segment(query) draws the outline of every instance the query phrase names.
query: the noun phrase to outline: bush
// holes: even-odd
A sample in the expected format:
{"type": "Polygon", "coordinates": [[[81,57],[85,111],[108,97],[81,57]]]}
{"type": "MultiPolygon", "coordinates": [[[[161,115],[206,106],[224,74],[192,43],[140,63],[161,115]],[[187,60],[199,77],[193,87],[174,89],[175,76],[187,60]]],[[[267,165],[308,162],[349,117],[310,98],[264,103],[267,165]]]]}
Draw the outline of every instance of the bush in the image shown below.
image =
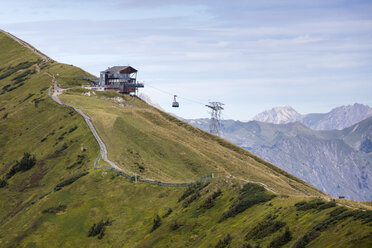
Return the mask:
{"type": "Polygon", "coordinates": [[[30,101],[34,102],[34,106],[37,107],[38,107],[38,104],[46,99],[42,99],[40,96],[39,98],[35,98],[32,100],[30,101]]]}
{"type": "Polygon", "coordinates": [[[27,97],[22,100],[22,102],[24,102],[36,94],[30,93],[29,93],[27,97]]]}
{"type": "Polygon", "coordinates": [[[59,138],[58,136],[58,140],[60,141],[64,139],[64,136],[68,133],[66,132],[65,132],[61,134],[59,138]]]}
{"type": "Polygon", "coordinates": [[[80,178],[88,174],[90,172],[83,172],[79,173],[63,181],[55,186],[54,191],[58,191],[64,187],[69,185],[71,184],[80,178]]]}
{"type": "Polygon", "coordinates": [[[362,219],[362,223],[366,224],[370,221],[372,221],[372,211],[366,211],[358,210],[350,211],[343,207],[339,207],[330,212],[329,217],[317,224],[309,231],[296,242],[293,246],[293,248],[301,248],[306,247],[306,245],[316,238],[324,231],[330,226],[335,224],[340,221],[350,217],[354,217],[354,220],[358,219],[362,219]]]}
{"type": "Polygon", "coordinates": [[[366,211],[360,210],[354,210],[356,211],[352,211],[355,213],[354,218],[354,220],[362,220],[362,223],[365,224],[370,224],[368,223],[372,222],[372,211],[370,210],[364,210],[366,211]]]}
{"type": "Polygon", "coordinates": [[[346,211],[347,209],[344,207],[337,207],[337,208],[333,210],[330,212],[330,216],[331,216],[333,217],[338,215],[346,211]]]}
{"type": "Polygon", "coordinates": [[[266,219],[256,225],[246,236],[245,239],[247,240],[254,239],[254,240],[263,238],[268,236],[274,233],[287,224],[284,222],[278,221],[274,221],[270,219],[268,220],[266,219]]]}
{"type": "Polygon", "coordinates": [[[0,80],[1,80],[11,75],[19,70],[24,69],[26,69],[37,63],[36,61],[34,62],[23,62],[14,67],[9,67],[7,70],[7,71],[0,75],[0,80]]]}
{"type": "Polygon", "coordinates": [[[170,230],[172,231],[176,230],[182,226],[176,221],[173,221],[170,226],[170,230]]]}
{"type": "Polygon", "coordinates": [[[21,171],[26,171],[30,169],[36,164],[36,160],[35,156],[31,156],[31,154],[29,153],[24,153],[24,155],[20,162],[18,161],[16,161],[16,163],[10,170],[7,174],[6,177],[8,179],[15,175],[17,173],[21,171]]]}
{"type": "Polygon", "coordinates": [[[78,127],[79,126],[75,125],[71,128],[70,127],[69,133],[71,133],[77,129],[78,127]]]}
{"type": "Polygon", "coordinates": [[[279,248],[283,246],[289,242],[290,242],[292,238],[292,234],[288,227],[287,227],[285,231],[282,235],[277,236],[269,245],[268,248],[279,248]]]}
{"type": "Polygon", "coordinates": [[[222,240],[220,239],[216,245],[215,248],[223,248],[227,246],[228,246],[232,239],[231,235],[229,234],[227,234],[222,240]]]}
{"type": "Polygon", "coordinates": [[[79,155],[77,155],[77,162],[76,163],[80,165],[81,163],[82,165],[84,158],[85,160],[85,155],[83,154],[79,155]]]}
{"type": "Polygon", "coordinates": [[[292,247],[295,248],[305,248],[307,244],[308,244],[313,240],[317,238],[320,234],[320,232],[318,231],[312,231],[306,234],[298,240],[297,241],[292,247]]]}
{"type": "Polygon", "coordinates": [[[64,150],[68,148],[67,144],[65,143],[63,144],[56,149],[56,153],[62,152],[64,150]]]}
{"type": "Polygon", "coordinates": [[[257,184],[251,183],[246,183],[240,193],[240,195],[238,200],[231,206],[227,212],[223,213],[221,220],[221,221],[230,217],[233,217],[240,213],[244,211],[248,208],[256,204],[263,203],[268,201],[275,197],[275,195],[269,194],[263,186],[257,184]]]}
{"type": "Polygon", "coordinates": [[[189,196],[196,192],[198,192],[204,188],[208,185],[209,185],[209,182],[204,184],[199,182],[198,183],[191,185],[185,190],[183,194],[178,200],[178,202],[182,201],[183,200],[189,196]]]}
{"type": "MultiPolygon", "coordinates": [[[[83,164],[83,160],[85,159],[85,155],[83,154],[79,155],[81,154],[77,155],[77,159],[76,162],[71,165],[65,168],[67,169],[71,169],[79,165],[81,165],[83,164]]],[[[80,168],[82,166],[78,167],[80,168]]]]}
{"type": "Polygon", "coordinates": [[[102,220],[97,223],[94,223],[91,227],[88,233],[88,237],[98,236],[98,239],[102,239],[105,233],[104,234],[105,229],[105,226],[107,226],[111,225],[111,221],[108,219],[105,221],[102,220]]]}
{"type": "Polygon", "coordinates": [[[51,207],[42,211],[42,213],[47,214],[55,214],[59,212],[61,212],[65,210],[66,210],[67,206],[63,204],[61,204],[55,207],[51,207]]]}
{"type": "Polygon", "coordinates": [[[10,92],[24,85],[24,83],[20,83],[8,89],[7,91],[10,92]]]}
{"type": "Polygon", "coordinates": [[[8,184],[6,180],[4,179],[0,179],[0,188],[6,187],[8,184]]]}
{"type": "Polygon", "coordinates": [[[161,220],[159,216],[160,215],[156,215],[156,217],[153,221],[153,225],[150,231],[151,232],[152,232],[158,228],[158,226],[159,228],[161,224],[161,220]]]}
{"type": "Polygon", "coordinates": [[[17,84],[27,79],[26,77],[31,74],[34,74],[35,72],[35,70],[27,70],[23,72],[18,75],[11,80],[14,81],[14,84],[17,84]]]}
{"type": "Polygon", "coordinates": [[[144,172],[145,171],[145,167],[141,165],[138,165],[138,169],[139,167],[140,172],[144,172]]]}
{"type": "Polygon", "coordinates": [[[171,208],[168,208],[168,210],[163,216],[163,218],[165,218],[169,216],[173,211],[171,208]]]}
{"type": "Polygon", "coordinates": [[[188,207],[191,203],[200,197],[200,196],[199,192],[195,192],[195,193],[190,196],[191,197],[186,198],[184,202],[183,201],[183,206],[184,208],[188,207]]]}
{"type": "Polygon", "coordinates": [[[335,207],[336,205],[336,203],[332,201],[333,202],[326,202],[320,199],[315,199],[308,202],[304,201],[299,202],[295,204],[297,211],[307,211],[305,210],[315,209],[320,211],[328,208],[335,207]]]}
{"type": "Polygon", "coordinates": [[[215,199],[222,194],[222,192],[219,188],[218,190],[212,193],[212,195],[207,198],[201,206],[202,208],[209,209],[213,207],[214,205],[215,199]]]}

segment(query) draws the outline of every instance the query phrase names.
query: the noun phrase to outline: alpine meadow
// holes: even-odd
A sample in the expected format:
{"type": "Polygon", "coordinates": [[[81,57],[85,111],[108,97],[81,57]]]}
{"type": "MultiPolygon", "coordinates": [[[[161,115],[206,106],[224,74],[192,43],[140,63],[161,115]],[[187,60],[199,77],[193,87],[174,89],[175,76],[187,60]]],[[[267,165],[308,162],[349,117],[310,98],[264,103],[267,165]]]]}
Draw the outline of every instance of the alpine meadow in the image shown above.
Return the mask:
{"type": "Polygon", "coordinates": [[[125,95],[112,91],[94,91],[83,88],[93,76],[77,67],[56,62],[25,42],[19,42],[4,31],[0,34],[0,247],[247,247],[372,247],[372,205],[368,202],[360,202],[343,199],[335,199],[250,152],[230,142],[192,126],[166,113],[147,104],[136,96],[125,95]],[[86,121],[76,109],[80,110],[88,117],[107,149],[108,157],[118,168],[113,168],[102,156],[102,150],[86,121]],[[63,90],[58,96],[64,105],[57,104],[51,96],[57,91],[55,83],[63,90]]]}

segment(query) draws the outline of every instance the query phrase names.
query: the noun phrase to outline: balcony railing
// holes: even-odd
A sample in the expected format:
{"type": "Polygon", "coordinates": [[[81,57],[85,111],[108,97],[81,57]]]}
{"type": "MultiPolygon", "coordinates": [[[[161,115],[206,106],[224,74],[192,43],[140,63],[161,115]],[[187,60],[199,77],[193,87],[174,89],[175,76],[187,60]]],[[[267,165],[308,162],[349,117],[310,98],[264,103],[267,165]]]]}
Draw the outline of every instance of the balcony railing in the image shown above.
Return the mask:
{"type": "Polygon", "coordinates": [[[123,87],[130,88],[143,88],[144,86],[144,84],[142,83],[120,83],[118,84],[104,85],[105,88],[119,88],[123,87]]]}

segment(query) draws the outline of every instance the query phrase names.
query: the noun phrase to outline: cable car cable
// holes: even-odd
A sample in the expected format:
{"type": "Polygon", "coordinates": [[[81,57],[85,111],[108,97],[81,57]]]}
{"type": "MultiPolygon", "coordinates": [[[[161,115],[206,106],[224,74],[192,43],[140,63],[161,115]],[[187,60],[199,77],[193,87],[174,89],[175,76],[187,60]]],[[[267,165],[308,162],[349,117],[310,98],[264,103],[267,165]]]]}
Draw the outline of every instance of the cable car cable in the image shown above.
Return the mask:
{"type": "MultiPolygon", "coordinates": [[[[202,101],[195,100],[188,98],[177,95],[178,98],[191,102],[205,106],[207,104],[200,102],[202,101]]],[[[147,87],[148,85],[149,87],[159,91],[165,94],[173,96],[175,95],[171,93],[158,88],[151,85],[147,83],[145,83],[147,87]]]]}

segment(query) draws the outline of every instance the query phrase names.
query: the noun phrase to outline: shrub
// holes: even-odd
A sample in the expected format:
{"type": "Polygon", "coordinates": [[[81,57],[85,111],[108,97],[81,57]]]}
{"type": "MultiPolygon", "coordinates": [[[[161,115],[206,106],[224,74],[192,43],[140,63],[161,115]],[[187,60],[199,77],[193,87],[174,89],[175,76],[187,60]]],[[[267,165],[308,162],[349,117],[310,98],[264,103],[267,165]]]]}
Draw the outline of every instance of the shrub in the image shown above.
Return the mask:
{"type": "Polygon", "coordinates": [[[56,153],[62,152],[64,150],[68,148],[67,144],[65,142],[64,144],[60,146],[56,149],[56,153]]]}
{"type": "Polygon", "coordinates": [[[215,248],[223,248],[227,246],[228,246],[232,239],[231,235],[229,234],[227,234],[222,240],[220,239],[216,245],[215,248]]]}
{"type": "Polygon", "coordinates": [[[150,231],[151,232],[152,232],[158,228],[158,226],[159,228],[161,224],[161,220],[159,216],[160,215],[156,215],[155,219],[153,221],[153,225],[150,231]]]}
{"type": "Polygon", "coordinates": [[[79,173],[63,181],[55,186],[54,190],[57,191],[58,191],[64,187],[69,185],[71,184],[80,178],[88,174],[90,172],[82,172],[80,173],[79,173]]]}
{"type": "Polygon", "coordinates": [[[38,104],[43,101],[45,100],[40,97],[37,98],[35,98],[32,100],[30,101],[34,102],[34,106],[37,107],[38,107],[38,104]]]}
{"type": "Polygon", "coordinates": [[[320,199],[315,199],[308,202],[304,201],[299,202],[295,204],[297,211],[304,211],[312,209],[315,209],[320,211],[329,208],[337,206],[335,202],[326,202],[320,199]]]}
{"type": "Polygon", "coordinates": [[[68,133],[66,132],[65,132],[61,134],[59,138],[58,136],[58,140],[60,141],[64,139],[64,136],[68,133]]]}
{"type": "Polygon", "coordinates": [[[270,219],[269,220],[265,219],[259,223],[247,234],[245,238],[247,240],[254,239],[260,239],[268,236],[274,233],[287,224],[284,222],[278,221],[274,221],[270,219]]]}
{"type": "Polygon", "coordinates": [[[71,128],[70,127],[69,133],[71,133],[77,129],[78,127],[79,126],[75,125],[71,128]]]}
{"type": "Polygon", "coordinates": [[[22,102],[24,102],[36,94],[30,93],[29,93],[27,97],[22,100],[22,102]]]}
{"type": "Polygon", "coordinates": [[[6,187],[8,184],[6,180],[4,179],[0,179],[0,188],[6,187]]]}
{"type": "Polygon", "coordinates": [[[330,216],[331,216],[333,217],[338,215],[346,211],[347,209],[344,207],[337,207],[337,208],[333,210],[330,212],[330,216]]]}
{"type": "Polygon", "coordinates": [[[362,223],[366,224],[370,221],[372,221],[372,211],[366,211],[358,210],[350,211],[343,207],[339,207],[330,212],[329,217],[317,224],[309,231],[296,242],[293,246],[293,248],[301,248],[306,247],[306,245],[316,238],[324,231],[330,226],[335,224],[340,221],[350,217],[354,217],[354,220],[358,219],[362,219],[362,223]]]}
{"type": "Polygon", "coordinates": [[[23,72],[18,75],[11,80],[14,81],[14,84],[17,84],[27,79],[26,77],[31,74],[34,74],[35,72],[35,70],[27,70],[23,72]]]}
{"type": "Polygon", "coordinates": [[[288,227],[287,227],[284,233],[278,236],[269,244],[268,248],[279,248],[283,246],[289,242],[290,242],[292,238],[292,234],[288,227]]]}
{"type": "Polygon", "coordinates": [[[15,86],[8,89],[7,91],[10,92],[24,85],[24,83],[20,83],[15,86]]]}
{"type": "Polygon", "coordinates": [[[77,162],[75,163],[79,164],[82,164],[84,159],[85,159],[85,155],[83,154],[79,155],[77,155],[77,162]]]}
{"type": "Polygon", "coordinates": [[[178,202],[182,201],[183,200],[190,195],[194,193],[195,189],[193,188],[195,187],[189,186],[184,192],[180,198],[179,197],[178,202]]]}
{"type": "Polygon", "coordinates": [[[183,201],[183,206],[184,208],[188,207],[191,203],[200,197],[200,196],[199,192],[195,192],[195,193],[190,196],[191,197],[186,198],[184,202],[183,201]]]}
{"type": "Polygon", "coordinates": [[[338,216],[339,218],[345,216],[345,218],[351,216],[355,219],[353,220],[361,220],[363,224],[370,224],[368,223],[372,222],[372,211],[370,210],[355,210],[353,211],[349,211],[342,214],[338,216]]]}
{"type": "Polygon", "coordinates": [[[47,214],[55,214],[59,212],[63,212],[62,211],[66,210],[67,206],[63,204],[59,204],[59,205],[55,207],[51,207],[42,211],[42,213],[47,214]]]}
{"type": "Polygon", "coordinates": [[[111,221],[108,219],[105,221],[102,220],[97,223],[94,223],[91,227],[88,233],[88,237],[98,236],[98,239],[102,239],[105,233],[104,234],[105,229],[105,226],[107,226],[111,225],[111,221]]]}
{"type": "Polygon", "coordinates": [[[85,155],[83,154],[79,155],[77,155],[77,161],[70,166],[66,167],[67,169],[71,169],[79,165],[82,165],[83,163],[84,158],[85,160],[85,155]]]}
{"type": "Polygon", "coordinates": [[[212,193],[213,194],[209,196],[204,202],[201,206],[202,208],[209,209],[213,207],[214,205],[215,199],[222,194],[222,192],[219,188],[218,190],[212,193]]]}
{"type": "Polygon", "coordinates": [[[16,161],[16,163],[10,170],[7,174],[6,177],[8,179],[15,175],[17,173],[21,171],[26,171],[30,169],[36,164],[36,160],[35,156],[31,156],[31,154],[29,153],[24,153],[24,155],[20,162],[18,161],[16,161]]]}
{"type": "Polygon", "coordinates": [[[36,61],[34,62],[23,62],[14,67],[9,67],[7,70],[7,71],[0,75],[0,80],[5,78],[11,75],[19,70],[23,69],[27,69],[28,68],[34,64],[38,63],[36,61]]]}
{"type": "Polygon", "coordinates": [[[163,216],[163,218],[165,218],[169,216],[173,211],[171,208],[168,208],[168,210],[163,216]]]}
{"type": "Polygon", "coordinates": [[[138,165],[138,167],[140,171],[141,172],[145,171],[145,167],[141,165],[138,165]]]}
{"type": "Polygon", "coordinates": [[[170,230],[172,231],[176,230],[180,227],[182,226],[176,221],[173,221],[170,225],[170,230]]]}
{"type": "Polygon", "coordinates": [[[183,194],[178,200],[178,202],[182,201],[183,200],[189,196],[196,192],[198,192],[204,188],[208,185],[209,185],[209,182],[204,184],[199,182],[198,183],[191,185],[185,190],[183,194]]]}
{"type": "Polygon", "coordinates": [[[233,217],[240,213],[244,211],[248,208],[256,204],[263,203],[268,201],[275,197],[275,195],[269,194],[265,189],[263,186],[252,183],[246,183],[240,193],[240,195],[238,200],[231,206],[227,212],[223,213],[221,220],[221,221],[230,217],[233,217]]]}

